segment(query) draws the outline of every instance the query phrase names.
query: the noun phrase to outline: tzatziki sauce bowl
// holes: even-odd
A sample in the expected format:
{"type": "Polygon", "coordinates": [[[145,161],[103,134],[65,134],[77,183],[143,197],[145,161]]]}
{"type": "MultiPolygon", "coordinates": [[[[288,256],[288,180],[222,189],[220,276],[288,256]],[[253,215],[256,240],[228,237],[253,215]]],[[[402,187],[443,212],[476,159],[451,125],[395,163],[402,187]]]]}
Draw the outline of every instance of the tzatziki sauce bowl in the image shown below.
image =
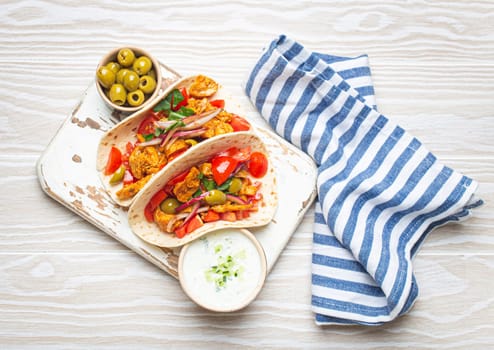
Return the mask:
{"type": "Polygon", "coordinates": [[[205,309],[216,312],[231,312],[239,310],[247,306],[255,299],[262,288],[267,274],[267,266],[265,253],[260,243],[250,231],[243,229],[228,228],[212,232],[193,241],[182,248],[178,264],[178,273],[181,286],[187,295],[197,304],[205,309]]]}

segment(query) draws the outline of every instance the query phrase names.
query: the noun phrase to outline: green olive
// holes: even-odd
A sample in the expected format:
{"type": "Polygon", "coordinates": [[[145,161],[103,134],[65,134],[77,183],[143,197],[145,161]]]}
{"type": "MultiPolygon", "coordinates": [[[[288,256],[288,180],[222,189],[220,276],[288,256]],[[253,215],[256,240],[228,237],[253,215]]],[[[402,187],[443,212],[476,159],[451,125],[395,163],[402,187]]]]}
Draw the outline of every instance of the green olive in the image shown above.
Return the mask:
{"type": "Polygon", "coordinates": [[[212,205],[220,205],[226,203],[226,194],[220,190],[215,189],[210,191],[209,191],[205,198],[204,198],[207,204],[212,205]]]}
{"type": "Polygon", "coordinates": [[[120,65],[124,67],[129,67],[133,64],[135,59],[135,55],[133,51],[129,48],[124,48],[120,50],[119,51],[117,55],[117,60],[120,65]]]}
{"type": "Polygon", "coordinates": [[[125,88],[129,91],[133,91],[137,89],[138,89],[140,81],[139,82],[139,77],[136,72],[130,71],[125,75],[124,79],[123,84],[125,88]]]}
{"type": "Polygon", "coordinates": [[[176,209],[180,204],[180,203],[177,199],[173,198],[168,198],[161,202],[160,207],[160,208],[164,213],[169,214],[176,214],[176,209]]]}
{"type": "Polygon", "coordinates": [[[231,182],[229,186],[228,192],[235,194],[236,194],[241,190],[242,186],[242,181],[240,178],[234,177],[231,181],[231,182]]]}
{"type": "Polygon", "coordinates": [[[102,86],[106,88],[110,88],[115,81],[115,74],[112,70],[105,66],[102,66],[98,68],[97,73],[97,77],[98,81],[102,86]]]}
{"type": "Polygon", "coordinates": [[[135,107],[139,106],[144,102],[145,98],[143,91],[139,89],[136,90],[131,92],[130,91],[127,95],[127,101],[130,106],[135,107]]]}
{"type": "Polygon", "coordinates": [[[156,87],[156,83],[155,79],[148,75],[143,75],[145,76],[140,77],[139,89],[143,91],[144,93],[148,94],[152,93],[155,89],[156,87]]]}
{"type": "Polygon", "coordinates": [[[121,84],[116,83],[112,85],[109,92],[109,97],[112,102],[118,105],[122,105],[126,102],[127,94],[125,87],[121,84]]]}
{"type": "Polygon", "coordinates": [[[116,75],[116,82],[120,84],[123,84],[125,76],[130,72],[132,71],[126,68],[123,68],[119,70],[116,75]]]}
{"type": "Polygon", "coordinates": [[[109,181],[110,184],[113,185],[120,183],[123,179],[125,174],[125,171],[126,169],[124,165],[121,165],[113,174],[109,181]]]}
{"type": "Polygon", "coordinates": [[[117,74],[121,67],[119,63],[113,61],[106,64],[107,69],[108,68],[114,72],[114,74],[117,74]]]}
{"type": "Polygon", "coordinates": [[[145,56],[140,56],[140,57],[136,59],[133,63],[133,70],[140,76],[146,75],[151,69],[152,67],[152,63],[149,57],[145,56]]]}

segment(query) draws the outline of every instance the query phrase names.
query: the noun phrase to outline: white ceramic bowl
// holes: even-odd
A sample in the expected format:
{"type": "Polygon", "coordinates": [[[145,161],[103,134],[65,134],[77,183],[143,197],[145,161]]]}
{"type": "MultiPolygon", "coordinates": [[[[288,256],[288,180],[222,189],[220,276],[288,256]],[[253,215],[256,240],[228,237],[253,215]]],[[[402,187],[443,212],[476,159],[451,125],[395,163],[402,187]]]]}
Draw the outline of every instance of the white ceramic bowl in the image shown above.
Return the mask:
{"type": "Polygon", "coordinates": [[[182,248],[179,259],[178,270],[180,284],[187,295],[200,306],[206,309],[217,312],[231,312],[239,310],[250,304],[256,297],[262,288],[267,274],[267,267],[265,254],[261,245],[252,233],[244,229],[237,229],[231,228],[214,231],[193,241],[182,248]]]}
{"type": "Polygon", "coordinates": [[[141,105],[134,107],[127,104],[123,105],[118,105],[112,102],[107,95],[107,90],[98,81],[96,76],[96,83],[97,89],[101,97],[107,105],[116,110],[127,113],[133,113],[143,108],[159,94],[162,80],[162,75],[159,63],[156,59],[143,49],[137,47],[127,46],[113,49],[106,54],[101,60],[98,65],[95,72],[102,66],[106,66],[110,62],[117,62],[117,55],[120,50],[124,48],[130,48],[134,53],[136,58],[143,56],[147,56],[151,60],[152,66],[156,76],[156,86],[152,93],[145,95],[145,100],[141,105]]]}

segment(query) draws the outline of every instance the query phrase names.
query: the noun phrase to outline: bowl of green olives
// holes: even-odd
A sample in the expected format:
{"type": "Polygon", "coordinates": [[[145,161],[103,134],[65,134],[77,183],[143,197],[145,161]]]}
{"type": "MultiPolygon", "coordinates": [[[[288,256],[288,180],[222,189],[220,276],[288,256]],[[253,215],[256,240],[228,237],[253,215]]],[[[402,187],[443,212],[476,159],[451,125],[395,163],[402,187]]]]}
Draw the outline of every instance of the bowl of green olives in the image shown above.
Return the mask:
{"type": "Polygon", "coordinates": [[[134,112],[140,109],[149,101],[158,95],[161,83],[161,71],[159,68],[159,64],[148,52],[136,47],[120,47],[112,50],[106,55],[102,59],[98,65],[96,72],[96,83],[97,89],[103,100],[111,107],[119,111],[130,113],[134,112]]]}

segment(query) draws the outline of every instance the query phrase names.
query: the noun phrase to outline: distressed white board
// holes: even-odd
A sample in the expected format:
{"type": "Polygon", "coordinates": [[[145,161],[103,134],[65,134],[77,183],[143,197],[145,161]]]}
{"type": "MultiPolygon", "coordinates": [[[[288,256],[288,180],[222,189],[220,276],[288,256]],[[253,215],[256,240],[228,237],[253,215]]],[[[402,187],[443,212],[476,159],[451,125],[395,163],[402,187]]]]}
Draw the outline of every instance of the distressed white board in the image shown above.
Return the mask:
{"type": "MultiPolygon", "coordinates": [[[[37,168],[39,180],[44,191],[51,197],[155,265],[177,278],[177,265],[180,248],[170,249],[160,248],[144,242],[133,233],[128,224],[126,210],[113,202],[105,191],[96,170],[96,152],[101,136],[123,117],[108,107],[99,96],[95,84],[91,83],[80,102],[64,122],[38,161],[37,168]]],[[[273,220],[264,227],[251,229],[265,250],[269,271],[289,240],[316,196],[315,186],[317,170],[313,161],[305,154],[272,132],[262,127],[256,127],[256,131],[265,143],[274,166],[277,178],[279,205],[273,220]]],[[[171,69],[163,65],[163,88],[181,76],[171,69]]],[[[238,106],[239,110],[231,109],[242,116],[242,106],[235,102],[229,101],[227,96],[227,104],[238,106]]]]}

